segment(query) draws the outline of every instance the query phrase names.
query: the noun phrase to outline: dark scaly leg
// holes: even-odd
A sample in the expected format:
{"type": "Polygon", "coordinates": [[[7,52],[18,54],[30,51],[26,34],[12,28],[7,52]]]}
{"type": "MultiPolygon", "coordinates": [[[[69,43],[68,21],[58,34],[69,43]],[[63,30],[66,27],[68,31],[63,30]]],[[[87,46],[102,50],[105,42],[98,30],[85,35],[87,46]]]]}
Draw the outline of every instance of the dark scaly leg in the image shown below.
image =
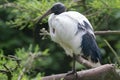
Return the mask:
{"type": "Polygon", "coordinates": [[[75,76],[73,80],[78,80],[78,76],[75,68],[76,58],[74,53],[73,55],[73,60],[72,71],[68,72],[66,75],[66,76],[73,75],[75,76]]]}
{"type": "Polygon", "coordinates": [[[73,54],[73,60],[72,71],[73,74],[76,73],[75,64],[76,63],[75,54],[73,54]]]}

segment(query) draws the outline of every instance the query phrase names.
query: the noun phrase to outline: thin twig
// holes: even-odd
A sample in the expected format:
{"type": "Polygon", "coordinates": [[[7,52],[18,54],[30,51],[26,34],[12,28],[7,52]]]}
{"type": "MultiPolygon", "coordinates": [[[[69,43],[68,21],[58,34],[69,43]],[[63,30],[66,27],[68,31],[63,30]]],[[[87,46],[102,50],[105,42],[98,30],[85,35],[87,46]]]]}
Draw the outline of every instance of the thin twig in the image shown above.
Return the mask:
{"type": "Polygon", "coordinates": [[[21,74],[19,75],[18,80],[22,80],[22,78],[27,69],[27,67],[24,67],[22,70],[21,74]]]}
{"type": "Polygon", "coordinates": [[[100,14],[102,10],[99,10],[95,12],[84,16],[88,17],[93,16],[100,14]]]}
{"type": "Polygon", "coordinates": [[[94,33],[97,35],[105,35],[116,34],[120,34],[120,30],[116,31],[118,30],[112,31],[113,30],[109,30],[105,31],[95,31],[94,33]]]}
{"type": "Polygon", "coordinates": [[[0,70],[1,73],[5,73],[7,76],[7,80],[12,80],[13,75],[12,74],[12,70],[5,65],[7,64],[3,64],[3,65],[6,70],[0,70]]]}
{"type": "Polygon", "coordinates": [[[17,5],[13,3],[6,3],[1,5],[0,6],[2,8],[13,7],[15,7],[17,5]]]}
{"type": "Polygon", "coordinates": [[[28,69],[30,69],[34,60],[34,56],[31,52],[27,60],[25,65],[22,70],[22,71],[18,77],[18,79],[16,80],[22,80],[23,76],[28,69]]]}
{"type": "Polygon", "coordinates": [[[115,56],[119,64],[120,64],[120,59],[117,54],[117,53],[112,47],[107,40],[104,40],[107,45],[115,56]]]}
{"type": "Polygon", "coordinates": [[[5,70],[0,70],[0,73],[7,74],[9,72],[5,70]]]}

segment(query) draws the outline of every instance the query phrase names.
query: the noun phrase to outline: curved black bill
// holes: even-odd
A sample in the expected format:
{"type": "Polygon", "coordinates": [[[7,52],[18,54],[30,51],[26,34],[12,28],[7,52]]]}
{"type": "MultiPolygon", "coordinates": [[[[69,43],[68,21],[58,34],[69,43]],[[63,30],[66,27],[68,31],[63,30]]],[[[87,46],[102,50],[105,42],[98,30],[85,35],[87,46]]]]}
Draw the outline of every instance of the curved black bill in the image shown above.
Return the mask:
{"type": "Polygon", "coordinates": [[[46,10],[46,13],[41,16],[36,23],[39,23],[41,21],[43,21],[41,20],[47,16],[52,13],[50,8],[47,12],[46,10]]]}

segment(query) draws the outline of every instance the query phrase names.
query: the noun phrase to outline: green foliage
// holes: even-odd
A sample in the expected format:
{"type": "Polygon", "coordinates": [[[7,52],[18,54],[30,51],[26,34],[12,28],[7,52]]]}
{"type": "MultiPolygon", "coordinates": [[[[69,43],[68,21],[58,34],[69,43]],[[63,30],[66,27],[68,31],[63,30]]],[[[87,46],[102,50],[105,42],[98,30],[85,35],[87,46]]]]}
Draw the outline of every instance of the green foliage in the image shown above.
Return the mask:
{"type": "Polygon", "coordinates": [[[12,56],[14,55],[10,55],[6,56],[2,54],[4,54],[3,50],[0,50],[0,70],[4,70],[4,72],[1,72],[0,75],[0,79],[7,80],[7,76],[8,77],[5,72],[5,71],[8,72],[10,71],[11,74],[15,76],[10,77],[13,79],[11,80],[17,80],[23,72],[22,80],[38,80],[38,79],[40,80],[41,76],[42,76],[44,75],[39,72],[38,73],[35,78],[29,77],[28,74],[34,70],[36,66],[37,67],[38,66],[39,68],[46,67],[44,66],[49,65],[49,61],[47,59],[46,62],[48,64],[44,64],[44,59],[46,59],[48,54],[48,50],[46,49],[47,50],[43,51],[43,53],[39,51],[39,47],[36,45],[33,49],[33,47],[31,44],[27,50],[24,49],[26,48],[23,48],[19,49],[21,48],[16,49],[15,54],[17,55],[12,56]]]}
{"type": "MultiPolygon", "coordinates": [[[[8,4],[11,4],[7,6],[9,7],[13,10],[10,11],[10,14],[12,14],[14,18],[14,19],[11,20],[6,23],[10,25],[13,27],[19,27],[20,30],[26,28],[24,27],[32,28],[34,27],[36,20],[36,19],[40,18],[37,16],[40,16],[51,7],[54,3],[60,1],[58,0],[17,0],[11,3],[8,4]]],[[[71,0],[65,0],[64,3],[69,4],[67,3],[71,0]]]]}
{"type": "Polygon", "coordinates": [[[12,24],[14,24],[14,27],[19,26],[20,26],[20,29],[22,29],[26,27],[28,24],[28,27],[33,27],[34,25],[34,18],[36,18],[36,16],[40,16],[40,13],[41,15],[44,11],[45,10],[47,9],[45,8],[51,7],[49,6],[54,3],[52,1],[51,4],[49,5],[46,5],[49,3],[45,0],[40,1],[42,2],[35,0],[34,1],[28,0],[19,0],[13,3],[17,5],[16,9],[14,9],[12,10],[12,14],[16,14],[16,17],[14,21],[11,21],[12,24]]]}
{"type": "Polygon", "coordinates": [[[0,49],[4,49],[9,50],[9,53],[12,54],[14,53],[10,52],[11,51],[12,51],[16,48],[21,46],[22,48],[22,46],[26,47],[28,45],[25,45],[33,42],[33,41],[31,37],[26,35],[24,34],[26,33],[21,33],[21,31],[19,31],[16,29],[12,29],[10,28],[6,25],[1,25],[0,28],[0,35],[1,33],[0,38],[0,49]]]}
{"type": "Polygon", "coordinates": [[[119,6],[120,0],[93,0],[90,4],[90,6],[96,9],[103,9],[116,8],[120,8],[120,4],[119,6]]]}
{"type": "MultiPolygon", "coordinates": [[[[65,53],[62,48],[61,48],[56,44],[52,42],[48,39],[42,40],[39,35],[37,38],[39,42],[38,46],[33,46],[34,43],[35,44],[33,29],[34,29],[36,20],[42,15],[56,2],[62,2],[67,6],[68,10],[72,10],[77,11],[84,14],[89,20],[93,26],[94,30],[120,30],[120,0],[80,0],[80,2],[71,2],[74,0],[0,0],[0,52],[0,69],[6,70],[6,68],[2,65],[4,64],[8,67],[12,69],[19,65],[10,56],[7,55],[15,54],[13,55],[16,56],[19,61],[20,58],[20,65],[17,69],[12,71],[13,76],[14,74],[13,80],[17,80],[18,76],[21,74],[22,70],[25,66],[32,66],[28,68],[23,77],[23,80],[36,80],[40,79],[42,75],[48,75],[57,73],[66,72],[71,69],[71,58],[66,56],[65,53]],[[36,55],[40,57],[35,57],[36,55]],[[28,63],[29,61],[30,59],[30,64],[28,63]]],[[[103,63],[115,63],[119,65],[116,60],[118,60],[120,53],[120,36],[118,35],[110,35],[106,36],[102,35],[104,36],[96,36],[97,42],[101,50],[101,52],[103,56],[102,61],[103,59],[103,63]],[[104,41],[104,39],[108,41],[111,46],[116,53],[116,55],[115,55],[104,41]]],[[[48,27],[47,24],[47,18],[46,18],[41,22],[40,27],[48,27]]],[[[0,74],[0,80],[7,80],[7,76],[5,74],[1,73],[0,74]]],[[[76,64],[78,65],[76,66],[78,70],[84,69],[83,65],[76,64]]]]}

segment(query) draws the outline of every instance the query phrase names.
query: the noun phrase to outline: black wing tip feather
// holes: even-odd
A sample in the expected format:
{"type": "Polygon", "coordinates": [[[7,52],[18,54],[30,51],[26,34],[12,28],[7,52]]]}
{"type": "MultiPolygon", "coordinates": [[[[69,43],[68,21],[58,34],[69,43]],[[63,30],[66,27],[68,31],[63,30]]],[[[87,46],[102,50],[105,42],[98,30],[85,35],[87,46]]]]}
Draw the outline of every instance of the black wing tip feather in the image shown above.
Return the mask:
{"type": "Polygon", "coordinates": [[[83,35],[82,40],[83,38],[81,46],[82,47],[82,51],[85,57],[86,55],[86,57],[90,56],[92,62],[96,63],[99,62],[101,63],[101,56],[100,49],[98,47],[94,37],[93,36],[93,35],[88,32],[87,33],[83,35]]]}

